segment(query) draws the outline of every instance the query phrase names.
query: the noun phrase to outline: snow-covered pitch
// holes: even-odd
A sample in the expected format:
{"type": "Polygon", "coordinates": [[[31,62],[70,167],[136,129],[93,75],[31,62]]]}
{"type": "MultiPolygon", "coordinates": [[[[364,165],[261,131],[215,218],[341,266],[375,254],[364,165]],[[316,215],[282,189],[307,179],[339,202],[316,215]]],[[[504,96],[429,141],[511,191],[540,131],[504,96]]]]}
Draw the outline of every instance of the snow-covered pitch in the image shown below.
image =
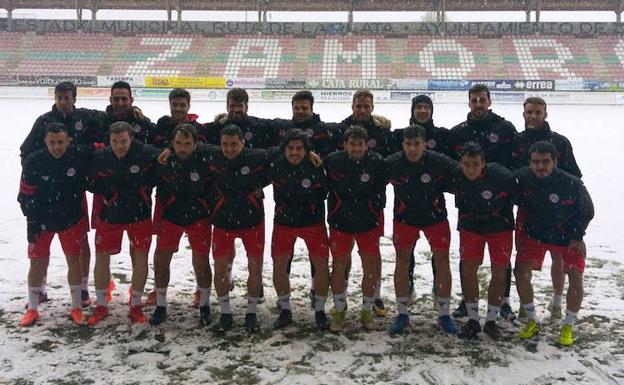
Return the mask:
{"type": "MultiPolygon", "coordinates": [[[[66,278],[66,266],[58,241],[54,240],[48,278],[50,302],[40,307],[41,319],[35,327],[21,329],[18,325],[27,297],[26,224],[16,200],[20,171],[19,147],[37,116],[50,109],[53,100],[0,99],[0,114],[3,118],[0,171],[4,186],[0,197],[0,383],[15,384],[201,384],[374,384],[624,384],[624,247],[621,243],[624,226],[624,210],[622,206],[624,126],[621,106],[548,106],[550,127],[571,139],[586,184],[597,210],[586,237],[588,259],[585,274],[586,295],[577,325],[577,343],[568,349],[557,345],[558,326],[545,323],[538,341],[521,342],[514,337],[520,327],[501,320],[505,340],[494,343],[485,336],[473,343],[443,335],[435,326],[437,314],[432,307],[431,294],[432,278],[427,241],[419,241],[416,274],[416,300],[410,309],[412,325],[405,336],[390,337],[386,331],[395,310],[393,285],[394,253],[391,242],[392,192],[389,186],[385,233],[382,243],[383,267],[383,295],[390,315],[378,321],[379,331],[363,332],[359,322],[361,265],[356,253],[349,288],[349,306],[346,331],[339,335],[317,332],[307,296],[310,283],[307,256],[303,244],[298,240],[291,278],[295,324],[282,331],[272,331],[276,297],[272,284],[269,248],[273,207],[271,188],[266,188],[267,228],[264,273],[266,303],[258,309],[263,332],[249,337],[242,328],[245,299],[246,264],[244,250],[238,242],[234,272],[235,284],[232,301],[237,328],[225,336],[216,335],[208,329],[198,329],[197,310],[190,307],[195,286],[189,251],[183,247],[173,258],[170,292],[170,318],[163,326],[132,325],[127,317],[128,286],[131,272],[126,240],[121,254],[112,258],[112,272],[118,286],[111,305],[112,315],[95,328],[75,327],[68,318],[70,301],[66,278]]],[[[435,104],[434,117],[435,124],[450,127],[465,119],[468,109],[467,104],[435,104]]],[[[538,316],[547,318],[546,306],[551,294],[548,257],[543,270],[534,277],[538,316]]],[[[374,112],[392,119],[394,128],[406,126],[411,105],[407,102],[399,104],[377,104],[374,112]]],[[[262,117],[290,117],[290,103],[250,103],[250,114],[262,117]]],[[[316,104],[315,109],[325,121],[341,120],[350,114],[350,104],[316,104]]],[[[519,131],[523,130],[522,106],[493,103],[493,110],[514,123],[519,131]]],[[[204,123],[225,109],[225,103],[192,102],[192,110],[204,123]]],[[[454,230],[451,252],[453,276],[453,306],[459,301],[458,234],[454,230]]],[[[167,101],[135,101],[153,121],[168,112],[167,101]]],[[[486,285],[490,276],[487,256],[481,272],[481,315],[485,313],[486,285]]],[[[77,106],[104,109],[106,100],[79,100],[77,106]]],[[[452,228],[457,222],[451,196],[447,201],[452,228]]],[[[518,310],[518,296],[512,287],[512,307],[518,310]]],[[[219,316],[213,290],[212,302],[213,314],[219,316]]]]}

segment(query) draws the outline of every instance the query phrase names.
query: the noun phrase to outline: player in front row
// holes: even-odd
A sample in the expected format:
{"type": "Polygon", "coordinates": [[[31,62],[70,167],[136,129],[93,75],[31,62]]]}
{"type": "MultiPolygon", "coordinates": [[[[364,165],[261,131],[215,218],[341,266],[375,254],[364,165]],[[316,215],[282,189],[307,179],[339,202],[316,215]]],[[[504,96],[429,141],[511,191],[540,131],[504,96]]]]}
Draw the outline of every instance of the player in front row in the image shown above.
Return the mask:
{"type": "Polygon", "coordinates": [[[198,132],[191,123],[182,123],[177,125],[173,131],[172,140],[173,153],[165,164],[156,163],[153,168],[157,184],[157,195],[162,203],[162,217],[158,232],[157,244],[154,259],[156,307],[149,320],[151,325],[159,325],[167,319],[167,301],[166,297],[170,274],[170,265],[173,253],[177,252],[181,236],[186,232],[192,251],[192,261],[199,293],[199,307],[200,327],[210,323],[210,308],[209,304],[212,276],[209,261],[209,254],[211,243],[210,209],[208,191],[211,181],[211,173],[209,169],[209,157],[206,151],[200,151],[197,147],[198,132]]]}
{"type": "Polygon", "coordinates": [[[527,238],[518,251],[515,268],[516,284],[522,305],[529,319],[519,336],[522,339],[528,339],[538,333],[540,329],[533,301],[532,270],[540,270],[546,251],[561,256],[570,282],[566,297],[566,316],[560,332],[559,341],[561,345],[568,346],[574,343],[573,327],[583,299],[583,274],[585,266],[586,248],[583,239],[586,229],[594,214],[593,204],[589,194],[580,179],[557,168],[557,151],[554,145],[547,141],[539,141],[529,147],[530,161],[529,167],[521,170],[519,176],[520,193],[518,206],[527,212],[526,227],[527,238]]]}
{"type": "Polygon", "coordinates": [[[109,315],[106,298],[107,289],[110,279],[110,256],[120,252],[124,230],[128,233],[133,271],[129,316],[134,323],[142,323],[147,320],[142,310],[142,297],[148,270],[148,253],[151,243],[152,232],[151,221],[151,193],[153,185],[150,169],[159,153],[157,149],[134,139],[134,129],[129,123],[121,121],[111,124],[109,132],[110,146],[96,151],[89,172],[92,193],[103,195],[104,205],[100,213],[100,219],[96,232],[96,262],[94,271],[97,300],[97,306],[88,321],[89,326],[95,325],[109,315]]]}
{"type": "Polygon", "coordinates": [[[72,307],[69,315],[76,324],[83,324],[84,317],[81,307],[81,272],[79,258],[81,247],[81,241],[88,228],[82,206],[82,202],[86,186],[87,169],[92,151],[81,146],[73,145],[67,127],[59,122],[52,122],[45,125],[44,141],[46,148],[31,153],[24,161],[18,198],[22,210],[27,219],[28,253],[30,264],[28,275],[28,289],[29,307],[20,322],[20,326],[29,326],[35,323],[39,317],[38,307],[42,282],[49,262],[51,241],[57,233],[68,265],[68,281],[70,288],[72,307]]]}
{"type": "Polygon", "coordinates": [[[448,190],[455,195],[455,204],[458,209],[458,228],[460,235],[460,257],[462,265],[461,284],[469,320],[457,335],[461,338],[474,339],[481,330],[478,313],[479,285],[477,274],[484,257],[484,248],[487,243],[491,264],[491,276],[488,292],[488,306],[486,322],[483,331],[495,340],[500,340],[501,334],[496,322],[505,290],[506,272],[510,263],[512,249],[514,221],[513,216],[513,202],[517,189],[516,179],[509,170],[495,163],[486,163],[485,153],[476,142],[466,142],[460,155],[460,165],[454,170],[453,175],[448,181],[448,190]]]}
{"type": "Polygon", "coordinates": [[[391,334],[401,333],[409,324],[408,308],[409,276],[410,259],[421,230],[425,235],[431,247],[436,268],[435,283],[439,313],[439,324],[447,333],[454,334],[458,331],[449,315],[451,287],[451,274],[449,262],[450,230],[443,194],[446,181],[450,177],[454,162],[446,156],[427,149],[426,131],[422,126],[412,125],[403,130],[403,150],[388,157],[386,161],[386,173],[388,181],[393,185],[395,194],[394,211],[393,242],[396,250],[395,283],[398,315],[390,329],[391,334]]]}
{"type": "Polygon", "coordinates": [[[333,257],[332,272],[332,289],[335,307],[330,329],[335,332],[343,330],[345,324],[346,304],[346,286],[345,271],[349,263],[354,241],[357,242],[363,268],[361,321],[364,328],[370,330],[374,328],[372,307],[373,307],[375,287],[379,280],[381,272],[380,237],[383,233],[383,209],[385,205],[385,193],[384,160],[379,154],[369,149],[367,143],[369,138],[365,129],[360,126],[351,126],[345,132],[345,150],[331,154],[326,161],[326,169],[330,185],[327,220],[330,227],[330,245],[333,257]]]}
{"type": "Polygon", "coordinates": [[[329,248],[325,219],[325,200],[327,196],[328,184],[323,168],[317,166],[308,158],[312,149],[306,132],[298,129],[290,129],[283,138],[281,146],[282,154],[273,159],[270,174],[274,192],[275,210],[271,252],[273,260],[273,281],[278,297],[278,304],[281,312],[275,323],[275,328],[282,328],[293,322],[290,307],[290,286],[288,274],[288,268],[293,256],[293,248],[297,237],[302,238],[305,242],[309,252],[309,258],[314,267],[313,287],[315,288],[314,299],[315,320],[319,330],[325,330],[328,326],[325,305],[329,283],[329,272],[328,268],[329,248]]]}

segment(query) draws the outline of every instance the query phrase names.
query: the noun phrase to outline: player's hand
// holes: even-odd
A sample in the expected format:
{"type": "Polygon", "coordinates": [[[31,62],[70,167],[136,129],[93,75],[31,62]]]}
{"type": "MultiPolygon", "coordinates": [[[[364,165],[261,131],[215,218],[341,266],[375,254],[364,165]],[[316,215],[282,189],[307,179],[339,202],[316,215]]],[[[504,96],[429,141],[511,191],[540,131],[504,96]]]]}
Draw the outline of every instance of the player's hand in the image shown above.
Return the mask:
{"type": "Polygon", "coordinates": [[[583,259],[586,259],[586,246],[583,240],[582,239],[580,240],[571,240],[567,250],[571,250],[574,249],[576,250],[582,255],[583,259]]]}
{"type": "Polygon", "coordinates": [[[320,167],[323,163],[322,160],[319,155],[312,151],[311,150],[308,154],[308,158],[316,168],[320,167]]]}
{"type": "Polygon", "coordinates": [[[145,117],[140,108],[135,106],[133,106],[132,109],[133,115],[135,119],[139,121],[143,121],[145,118],[145,117]]]}
{"type": "Polygon", "coordinates": [[[165,149],[159,154],[158,158],[158,162],[162,165],[167,165],[170,155],[171,157],[172,152],[169,148],[165,149]]]}

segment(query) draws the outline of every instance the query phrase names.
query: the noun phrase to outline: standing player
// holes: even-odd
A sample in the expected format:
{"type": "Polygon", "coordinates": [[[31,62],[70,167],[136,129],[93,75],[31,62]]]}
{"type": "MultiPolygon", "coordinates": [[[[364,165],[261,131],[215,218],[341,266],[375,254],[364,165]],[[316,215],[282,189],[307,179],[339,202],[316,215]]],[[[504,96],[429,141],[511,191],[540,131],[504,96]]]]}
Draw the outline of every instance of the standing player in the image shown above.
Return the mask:
{"type": "Polygon", "coordinates": [[[210,170],[213,176],[212,190],[216,201],[212,214],[213,232],[213,254],[215,262],[214,282],[221,310],[221,314],[218,327],[223,331],[229,330],[234,324],[229,300],[230,282],[228,275],[235,256],[234,242],[236,237],[242,240],[247,253],[249,274],[247,282],[248,296],[248,304],[245,319],[245,327],[248,332],[256,332],[260,329],[257,317],[257,304],[262,292],[262,271],[265,234],[263,196],[257,192],[269,183],[267,172],[268,154],[266,150],[246,148],[242,130],[238,126],[231,124],[221,130],[220,150],[210,152],[210,170]]]}
{"type": "MultiPolygon", "coordinates": [[[[101,131],[98,111],[75,107],[77,92],[76,86],[71,81],[64,81],[57,84],[54,91],[55,101],[52,110],[38,117],[35,122],[29,134],[20,147],[20,155],[23,162],[30,153],[46,147],[44,138],[46,125],[53,122],[63,123],[70,138],[72,144],[91,146],[95,139],[96,134],[101,131]]],[[[85,230],[81,243],[80,261],[82,274],[81,283],[81,289],[82,307],[90,306],[91,302],[88,290],[88,283],[90,271],[90,258],[91,254],[87,234],[89,229],[88,212],[85,198],[83,205],[83,209],[85,216],[85,230]]],[[[44,273],[41,290],[41,300],[47,299],[46,284],[46,273],[44,273]]]]}
{"type": "MultiPolygon", "coordinates": [[[[551,130],[549,124],[546,120],[548,115],[546,102],[542,98],[534,97],[525,99],[523,115],[525,122],[525,130],[517,135],[513,150],[514,168],[519,169],[529,164],[529,149],[532,144],[544,140],[551,142],[557,150],[557,168],[567,172],[581,179],[582,174],[576,162],[570,142],[566,137],[551,130]]],[[[549,307],[551,314],[551,320],[556,321],[561,319],[562,315],[561,309],[565,279],[564,263],[560,254],[551,253],[552,260],[551,271],[551,277],[553,285],[553,296],[549,307]]],[[[523,225],[526,219],[526,212],[519,210],[516,223],[516,248],[518,251],[526,237],[526,233],[523,225]]]]}
{"type": "MultiPolygon", "coordinates": [[[[173,131],[178,124],[185,123],[194,126],[199,135],[203,135],[204,126],[197,122],[198,115],[189,113],[191,102],[191,95],[186,89],[176,88],[169,93],[169,105],[171,115],[162,116],[157,122],[155,129],[150,134],[150,138],[149,142],[154,146],[160,148],[165,148],[171,145],[173,138],[173,131]]],[[[198,140],[205,142],[207,138],[198,136],[198,140]]]]}
{"type": "Polygon", "coordinates": [[[35,323],[39,317],[38,309],[41,293],[41,287],[49,262],[51,241],[57,233],[68,264],[68,279],[72,302],[70,316],[76,324],[83,324],[84,318],[81,308],[81,272],[79,258],[81,250],[81,241],[88,226],[82,207],[82,202],[86,186],[87,167],[90,161],[90,150],[73,145],[67,127],[57,122],[46,123],[44,138],[46,148],[31,153],[24,161],[18,198],[23,212],[27,218],[28,254],[30,261],[28,280],[29,305],[26,313],[20,321],[20,326],[29,326],[35,323]]]}
{"type": "Polygon", "coordinates": [[[283,154],[273,159],[270,174],[274,192],[275,206],[274,228],[272,237],[273,279],[278,298],[280,314],[275,323],[275,328],[282,328],[292,323],[292,314],[290,308],[290,286],[288,274],[289,264],[293,257],[293,249],[297,237],[302,238],[305,242],[309,252],[309,258],[314,267],[313,286],[315,290],[314,306],[316,323],[319,330],[327,330],[328,323],[325,306],[329,283],[328,260],[329,256],[327,232],[325,225],[325,200],[328,188],[327,179],[322,168],[316,166],[307,158],[312,148],[308,139],[308,134],[298,129],[291,129],[283,136],[281,147],[283,154]]]}
{"type": "Polygon", "coordinates": [[[151,224],[151,192],[153,185],[150,171],[159,151],[153,147],[134,139],[134,129],[128,122],[116,122],[111,125],[109,134],[110,146],[96,151],[90,170],[90,189],[103,197],[103,207],[100,213],[100,219],[96,232],[96,252],[95,279],[97,299],[97,308],[88,320],[90,326],[96,325],[109,314],[106,298],[106,293],[110,278],[110,256],[120,252],[123,233],[126,231],[130,240],[130,253],[133,268],[131,297],[129,313],[132,322],[143,323],[146,319],[141,307],[141,300],[147,276],[148,264],[147,257],[151,242],[152,231],[151,224]]]}
{"type": "Polygon", "coordinates": [[[370,330],[374,328],[372,307],[374,301],[375,287],[380,280],[381,268],[381,259],[379,245],[379,239],[383,232],[383,211],[385,200],[384,159],[377,153],[367,148],[369,138],[365,129],[360,126],[352,126],[345,131],[345,150],[331,154],[325,162],[330,185],[330,192],[328,202],[328,221],[330,228],[330,244],[333,260],[331,281],[335,307],[330,329],[335,332],[343,330],[345,324],[346,304],[346,270],[350,260],[354,242],[357,242],[363,269],[362,287],[363,305],[361,312],[361,321],[364,328],[370,330]]]}
{"type": "Polygon", "coordinates": [[[394,276],[398,315],[390,329],[391,334],[401,333],[409,324],[408,305],[409,261],[421,230],[430,244],[436,268],[435,287],[438,294],[436,300],[439,306],[439,324],[448,333],[455,334],[457,330],[449,315],[451,284],[451,273],[449,263],[450,231],[443,193],[446,180],[450,175],[454,165],[451,159],[443,155],[427,149],[426,129],[418,125],[412,125],[403,130],[403,150],[388,157],[386,161],[386,173],[388,181],[393,185],[395,194],[394,211],[393,241],[396,252],[396,263],[394,276]]]}
{"type": "Polygon", "coordinates": [[[242,130],[245,146],[249,148],[253,148],[266,149],[279,144],[279,139],[277,130],[271,125],[269,120],[261,119],[247,114],[248,108],[249,97],[245,89],[238,88],[233,88],[228,91],[226,98],[226,103],[227,115],[219,117],[215,122],[207,123],[205,130],[208,143],[219,144],[220,138],[220,133],[226,126],[234,124],[242,130]]]}
{"type": "MultiPolygon", "coordinates": [[[[470,111],[467,120],[452,128],[449,136],[452,144],[452,150],[457,160],[462,151],[464,144],[471,141],[478,143],[484,152],[486,162],[490,163],[494,162],[511,170],[513,164],[512,153],[514,140],[517,132],[513,124],[491,111],[491,95],[488,87],[482,84],[476,84],[468,91],[470,111]]],[[[500,314],[504,318],[511,320],[516,319],[511,307],[509,301],[511,282],[511,265],[507,271],[505,292],[500,314]]],[[[456,317],[467,316],[465,303],[463,299],[459,307],[452,313],[456,317]]],[[[462,265],[460,261],[460,277],[463,273],[462,265]]]]}
{"type": "Polygon", "coordinates": [[[557,150],[553,144],[547,141],[539,141],[529,147],[530,159],[530,166],[521,170],[519,174],[520,194],[518,206],[527,213],[525,226],[527,236],[516,258],[515,272],[516,282],[522,306],[525,310],[529,319],[524,328],[519,334],[520,339],[528,339],[538,333],[540,328],[533,301],[532,270],[540,270],[546,251],[561,256],[569,281],[569,286],[566,297],[566,315],[560,332],[559,341],[561,345],[568,346],[574,343],[573,327],[583,299],[583,277],[586,255],[586,249],[583,239],[588,225],[594,215],[593,203],[585,187],[580,179],[557,168],[557,150]]]}
{"type": "Polygon", "coordinates": [[[197,129],[189,123],[180,123],[172,133],[173,154],[166,165],[155,163],[154,172],[158,181],[158,196],[162,201],[162,221],[159,230],[154,260],[156,295],[156,307],[148,322],[153,325],[160,325],[167,317],[167,288],[170,276],[170,265],[173,253],[177,252],[181,236],[186,232],[192,249],[192,260],[199,292],[200,327],[210,323],[210,309],[209,302],[212,277],[209,262],[209,255],[211,240],[210,210],[207,196],[211,180],[208,153],[197,149],[197,129]]]}
{"type": "Polygon", "coordinates": [[[510,171],[495,163],[486,163],[485,153],[477,143],[469,142],[464,144],[460,158],[460,166],[455,169],[448,183],[448,190],[455,195],[455,204],[458,209],[458,228],[460,235],[460,255],[462,266],[461,284],[469,319],[458,334],[459,338],[473,339],[481,330],[478,313],[479,285],[477,274],[484,257],[484,249],[487,244],[491,262],[491,277],[488,292],[488,308],[486,321],[483,331],[495,340],[501,339],[501,333],[495,321],[499,312],[505,287],[506,271],[510,263],[514,225],[513,214],[513,202],[517,189],[516,179],[510,171]]]}

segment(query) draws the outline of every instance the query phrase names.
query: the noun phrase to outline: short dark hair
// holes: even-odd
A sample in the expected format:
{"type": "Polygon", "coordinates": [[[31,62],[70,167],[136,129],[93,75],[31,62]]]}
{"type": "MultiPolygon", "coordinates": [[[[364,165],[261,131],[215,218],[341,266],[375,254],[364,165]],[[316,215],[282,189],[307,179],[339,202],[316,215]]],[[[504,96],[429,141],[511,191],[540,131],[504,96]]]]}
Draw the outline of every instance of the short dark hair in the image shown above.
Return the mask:
{"type": "Polygon", "coordinates": [[[248,94],[246,90],[241,88],[232,88],[227,92],[226,101],[233,100],[238,103],[244,102],[248,104],[249,98],[248,94]]]}
{"type": "Polygon", "coordinates": [[[190,93],[185,89],[179,88],[175,88],[170,92],[168,97],[170,102],[175,98],[185,98],[188,104],[189,102],[189,105],[191,100],[191,96],[190,93]]]}
{"type": "Polygon", "coordinates": [[[300,101],[307,100],[310,102],[310,106],[312,107],[314,103],[314,97],[312,93],[308,90],[303,90],[296,92],[293,96],[291,102],[292,105],[296,101],[300,101]]]}
{"type": "Polygon", "coordinates": [[[529,97],[524,101],[523,106],[524,107],[526,107],[527,104],[534,104],[542,106],[544,106],[545,110],[547,108],[547,104],[543,98],[539,97],[529,97]]]}
{"type": "Polygon", "coordinates": [[[353,125],[349,127],[345,131],[344,135],[345,141],[346,142],[351,138],[358,139],[362,139],[366,141],[368,140],[368,134],[366,129],[360,125],[353,125]]]}
{"type": "Polygon", "coordinates": [[[125,132],[129,134],[130,138],[134,138],[134,130],[132,126],[128,122],[122,121],[118,121],[116,122],[115,122],[110,125],[109,134],[119,134],[125,132]]]}
{"type": "Polygon", "coordinates": [[[552,159],[556,161],[557,155],[557,151],[555,147],[551,142],[546,140],[542,140],[534,143],[529,147],[529,156],[535,153],[550,154],[552,159]]]}
{"type": "Polygon", "coordinates": [[[62,123],[58,122],[49,122],[51,123],[47,123],[44,129],[44,136],[48,134],[49,133],[59,133],[63,132],[69,135],[69,131],[66,125],[62,123]]]}
{"type": "Polygon", "coordinates": [[[114,89],[127,89],[131,97],[132,97],[132,91],[130,86],[129,83],[128,83],[124,81],[115,81],[111,87],[111,95],[114,89]]]}
{"type": "Polygon", "coordinates": [[[198,134],[197,129],[192,124],[186,123],[181,123],[177,125],[176,125],[172,133],[172,140],[179,133],[180,133],[185,137],[192,137],[194,142],[196,143],[197,142],[198,134]]]}
{"type": "Polygon", "coordinates": [[[426,140],[426,129],[420,125],[416,124],[414,124],[409,126],[403,130],[403,140],[422,138],[424,140],[426,140]]]}
{"type": "Polygon", "coordinates": [[[469,98],[471,94],[479,92],[485,92],[489,100],[490,98],[491,100],[491,96],[489,88],[484,84],[474,84],[469,90],[469,98]]]}
{"type": "Polygon", "coordinates": [[[462,149],[460,153],[460,159],[465,156],[473,157],[477,156],[481,157],[482,160],[486,160],[485,155],[485,154],[482,148],[478,143],[471,141],[469,141],[464,144],[462,149]]]}
{"type": "Polygon", "coordinates": [[[312,150],[309,138],[306,132],[300,129],[295,128],[287,131],[282,138],[280,144],[280,149],[283,153],[287,146],[291,141],[295,141],[299,140],[302,141],[304,147],[307,153],[312,150]]]}
{"type": "Polygon", "coordinates": [[[364,97],[370,98],[373,102],[374,100],[374,96],[372,92],[370,90],[366,89],[359,89],[353,94],[353,98],[352,100],[354,101],[359,98],[364,97]]]}
{"type": "Polygon", "coordinates": [[[229,124],[222,129],[219,136],[220,138],[225,135],[228,136],[237,136],[242,140],[244,140],[242,129],[238,126],[234,124],[229,124]]]}
{"type": "Polygon", "coordinates": [[[55,95],[59,93],[64,92],[71,91],[72,93],[73,98],[75,99],[77,95],[77,88],[73,82],[69,81],[62,81],[57,84],[54,91],[55,95]]]}

